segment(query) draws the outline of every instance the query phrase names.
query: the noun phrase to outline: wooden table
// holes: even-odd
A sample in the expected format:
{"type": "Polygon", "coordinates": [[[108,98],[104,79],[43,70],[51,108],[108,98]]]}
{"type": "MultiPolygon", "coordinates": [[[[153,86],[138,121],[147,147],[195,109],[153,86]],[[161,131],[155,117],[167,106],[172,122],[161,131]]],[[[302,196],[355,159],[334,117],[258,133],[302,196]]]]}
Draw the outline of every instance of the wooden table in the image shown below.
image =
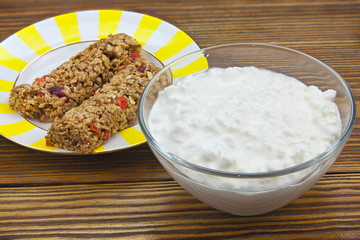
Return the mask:
{"type": "MultiPolygon", "coordinates": [[[[108,239],[113,238],[136,239],[190,239],[197,238],[210,239],[247,238],[270,239],[360,239],[360,129],[357,124],[341,155],[326,175],[303,196],[285,207],[269,214],[253,217],[237,217],[217,211],[200,202],[185,191],[164,171],[146,144],[123,151],[100,155],[82,156],[56,155],[32,150],[18,145],[0,136],[0,239],[33,239],[88,238],[108,239]]],[[[302,51],[319,59],[334,68],[349,84],[359,105],[360,99],[360,1],[352,0],[262,1],[180,0],[176,1],[162,0],[153,1],[139,0],[130,1],[96,0],[51,1],[47,0],[0,0],[0,37],[1,41],[24,27],[55,15],[83,10],[98,9],[115,9],[128,10],[152,15],[173,24],[187,33],[202,47],[238,42],[260,42],[280,45],[302,51]]]]}

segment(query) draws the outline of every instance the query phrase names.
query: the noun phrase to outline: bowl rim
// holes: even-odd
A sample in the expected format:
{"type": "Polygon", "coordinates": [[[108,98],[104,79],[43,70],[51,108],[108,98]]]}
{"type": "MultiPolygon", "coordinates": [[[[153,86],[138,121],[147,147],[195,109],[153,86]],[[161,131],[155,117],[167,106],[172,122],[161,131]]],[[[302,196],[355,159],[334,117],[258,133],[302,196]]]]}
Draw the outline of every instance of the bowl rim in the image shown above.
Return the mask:
{"type": "Polygon", "coordinates": [[[226,44],[217,45],[205,48],[189,53],[178,58],[166,65],[155,74],[149,82],[142,93],[140,98],[138,111],[139,123],[143,133],[148,141],[149,146],[152,148],[151,144],[170,160],[175,162],[185,167],[199,172],[222,177],[239,178],[264,178],[284,175],[299,171],[310,167],[322,161],[331,155],[344,144],[345,144],[354,127],[356,119],[356,106],[354,97],[348,84],[338,73],[326,64],[319,60],[305,53],[289,48],[277,45],[261,43],[232,43],[226,44]],[[267,47],[279,50],[283,50],[304,56],[316,62],[324,67],[337,77],[343,85],[349,96],[350,100],[350,116],[345,129],[339,137],[336,142],[331,145],[327,150],[312,158],[302,163],[286,168],[265,172],[250,172],[250,173],[226,171],[209,168],[185,160],[168,151],[157,142],[148,129],[144,121],[143,108],[145,96],[149,90],[150,86],[155,82],[158,77],[173,66],[191,57],[205,52],[212,49],[227,47],[232,47],[234,46],[266,47],[267,47]]]}

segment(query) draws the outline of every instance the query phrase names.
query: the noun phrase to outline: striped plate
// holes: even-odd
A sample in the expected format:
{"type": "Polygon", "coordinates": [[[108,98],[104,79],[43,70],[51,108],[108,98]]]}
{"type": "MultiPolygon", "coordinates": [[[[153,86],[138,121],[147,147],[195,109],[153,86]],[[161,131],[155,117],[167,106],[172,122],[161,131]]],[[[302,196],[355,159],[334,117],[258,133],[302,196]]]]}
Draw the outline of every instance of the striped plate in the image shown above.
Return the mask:
{"type": "MultiPolygon", "coordinates": [[[[6,138],[19,144],[36,150],[59,153],[74,153],[69,151],[46,146],[45,141],[46,130],[25,119],[15,111],[10,108],[8,102],[9,93],[18,77],[25,67],[50,51],[63,49],[76,43],[96,40],[113,34],[122,32],[134,37],[143,47],[147,51],[151,53],[166,65],[176,58],[199,49],[198,45],[183,31],[164,21],[148,15],[133,12],[116,10],[93,10],[69,13],[53,17],[33,24],[15,33],[0,43],[0,134],[6,138]]],[[[138,124],[130,128],[126,129],[111,137],[107,143],[97,149],[94,153],[101,153],[124,149],[144,143],[146,141],[138,124]]]]}

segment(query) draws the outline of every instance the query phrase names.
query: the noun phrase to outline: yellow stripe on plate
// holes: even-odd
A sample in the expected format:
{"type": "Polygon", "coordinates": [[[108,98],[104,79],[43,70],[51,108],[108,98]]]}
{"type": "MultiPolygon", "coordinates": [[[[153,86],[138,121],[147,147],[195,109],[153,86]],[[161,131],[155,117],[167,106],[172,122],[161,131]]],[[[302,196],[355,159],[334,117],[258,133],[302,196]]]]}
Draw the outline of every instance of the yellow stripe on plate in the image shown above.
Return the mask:
{"type": "Polygon", "coordinates": [[[27,65],[27,62],[26,62],[21,59],[17,57],[11,53],[6,49],[4,47],[0,46],[0,64],[8,68],[16,71],[19,72],[27,65]]]}
{"type": "Polygon", "coordinates": [[[0,125],[0,133],[7,137],[10,137],[18,135],[24,133],[33,129],[37,127],[26,120],[24,120],[22,121],[10,124],[0,125]]]}
{"type": "Polygon", "coordinates": [[[133,37],[135,38],[143,47],[146,43],[151,37],[162,21],[162,20],[159,19],[151,16],[145,15],[144,15],[141,20],[137,29],[133,37]]]}
{"type": "Polygon", "coordinates": [[[3,92],[10,92],[13,87],[14,83],[14,82],[1,79],[0,80],[0,91],[3,92]]]}
{"type": "Polygon", "coordinates": [[[55,150],[57,148],[53,146],[48,146],[46,145],[46,141],[45,137],[36,142],[30,145],[31,146],[35,148],[40,149],[51,151],[55,150]]]}
{"type": "Polygon", "coordinates": [[[40,55],[50,50],[51,50],[51,48],[46,42],[33,24],[29,26],[16,33],[17,36],[28,46],[36,53],[40,55]]]}
{"type": "Polygon", "coordinates": [[[117,32],[122,13],[122,11],[116,10],[100,10],[99,17],[99,36],[98,34],[99,39],[108,37],[109,34],[116,34],[117,32]]]}
{"type": "Polygon", "coordinates": [[[146,139],[144,135],[139,131],[133,127],[131,127],[126,129],[125,129],[119,132],[120,135],[131,145],[133,145],[146,141],[146,139]]]}
{"type": "Polygon", "coordinates": [[[70,43],[77,42],[81,40],[80,33],[76,12],[72,13],[70,13],[57,16],[54,17],[55,20],[64,39],[65,43],[69,44],[70,43]]]}
{"type": "Polygon", "coordinates": [[[95,152],[101,152],[105,151],[105,149],[103,145],[100,146],[93,151],[95,152]]]}
{"type": "Polygon", "coordinates": [[[185,33],[181,30],[178,30],[176,34],[161,48],[153,54],[159,59],[159,60],[164,61],[175,55],[186,47],[194,41],[185,33]]]}
{"type": "Polygon", "coordinates": [[[175,69],[177,68],[172,69],[172,72],[173,78],[177,78],[182,77],[186,75],[191,74],[204,70],[208,68],[208,64],[207,59],[204,55],[196,60],[188,64],[183,67],[179,68],[175,69]]]}
{"type": "Polygon", "coordinates": [[[9,104],[7,103],[0,103],[0,114],[2,114],[15,113],[16,111],[10,108],[9,104]]]}

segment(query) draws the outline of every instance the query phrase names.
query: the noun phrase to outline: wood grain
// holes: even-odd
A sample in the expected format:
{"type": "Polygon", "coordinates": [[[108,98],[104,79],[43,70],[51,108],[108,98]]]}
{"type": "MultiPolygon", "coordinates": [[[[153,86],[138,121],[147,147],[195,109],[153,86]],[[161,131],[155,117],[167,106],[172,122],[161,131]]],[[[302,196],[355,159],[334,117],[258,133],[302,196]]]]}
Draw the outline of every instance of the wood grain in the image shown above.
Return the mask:
{"type": "MultiPolygon", "coordinates": [[[[360,239],[360,111],[358,107],[356,126],[342,153],[326,175],[303,196],[285,207],[266,215],[251,217],[237,217],[217,211],[200,202],[185,191],[165,172],[146,144],[119,152],[91,156],[50,154],[27,149],[0,137],[0,239],[81,239],[85,238],[108,239],[301,239],[360,239]]],[[[121,0],[52,0],[0,0],[0,41],[26,26],[58,14],[91,9],[120,9],[148,14],[172,23],[187,33],[202,47],[235,42],[260,42],[280,45],[304,52],[328,64],[342,76],[352,89],[357,105],[360,105],[360,2],[356,0],[273,0],[269,1],[235,0],[220,1],[216,0],[181,0],[177,1],[165,0],[154,1],[144,0],[125,1],[121,0]]]]}
{"type": "MultiPolygon", "coordinates": [[[[167,180],[171,178],[162,168],[146,144],[143,145],[130,149],[116,153],[92,155],[91,156],[63,155],[58,155],[46,153],[41,153],[21,147],[23,151],[16,151],[12,153],[7,150],[5,154],[1,154],[0,175],[0,186],[46,185],[50,184],[53,185],[77,183],[117,182],[128,182],[154,180],[167,180]],[[17,157],[12,157],[13,153],[17,157]]],[[[16,150],[20,146],[14,146],[16,150]]]]}
{"type": "Polygon", "coordinates": [[[360,234],[360,174],[332,174],[326,176],[300,199],[277,211],[263,216],[251,217],[239,217],[221,213],[207,206],[188,194],[173,181],[164,181],[132,183],[94,184],[7,188],[2,188],[0,194],[0,235],[5,236],[40,238],[47,239],[53,237],[85,237],[108,238],[116,237],[164,239],[223,237],[261,237],[265,239],[274,239],[280,237],[284,239],[298,239],[300,234],[302,239],[307,238],[333,236],[333,239],[360,234]]]}

